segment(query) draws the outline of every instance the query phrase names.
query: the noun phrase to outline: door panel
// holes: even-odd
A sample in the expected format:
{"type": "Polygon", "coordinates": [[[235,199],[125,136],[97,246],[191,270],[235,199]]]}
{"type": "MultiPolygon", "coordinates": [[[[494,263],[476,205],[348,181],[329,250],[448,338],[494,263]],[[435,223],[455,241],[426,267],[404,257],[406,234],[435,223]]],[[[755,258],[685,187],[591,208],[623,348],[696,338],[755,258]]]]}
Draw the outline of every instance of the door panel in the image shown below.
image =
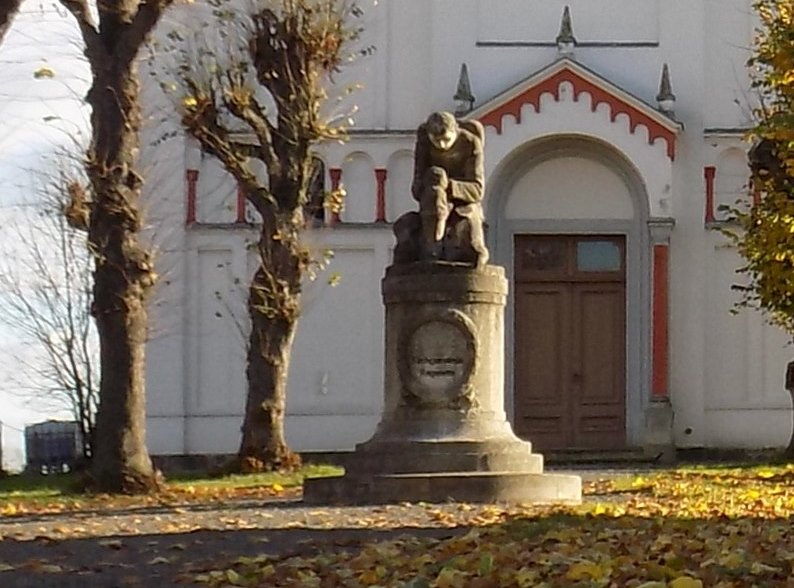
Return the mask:
{"type": "Polygon", "coordinates": [[[570,289],[552,284],[519,285],[516,291],[516,311],[522,318],[515,332],[515,379],[517,383],[515,427],[517,434],[530,437],[535,444],[552,447],[565,445],[565,431],[570,428],[570,415],[560,399],[567,396],[565,375],[569,361],[568,332],[570,328],[567,309],[570,305],[570,289]]]}
{"type": "Polygon", "coordinates": [[[600,283],[596,284],[576,284],[573,308],[575,314],[573,321],[577,326],[575,337],[577,355],[572,366],[576,386],[574,390],[574,410],[578,419],[574,429],[573,446],[603,449],[618,448],[625,445],[625,309],[623,284],[600,283]]]}
{"type": "Polygon", "coordinates": [[[516,433],[532,441],[540,449],[584,448],[589,449],[615,449],[625,446],[625,340],[625,283],[624,242],[622,237],[540,236],[518,236],[516,242],[514,409],[516,433]],[[583,250],[589,255],[582,264],[583,250]]]}

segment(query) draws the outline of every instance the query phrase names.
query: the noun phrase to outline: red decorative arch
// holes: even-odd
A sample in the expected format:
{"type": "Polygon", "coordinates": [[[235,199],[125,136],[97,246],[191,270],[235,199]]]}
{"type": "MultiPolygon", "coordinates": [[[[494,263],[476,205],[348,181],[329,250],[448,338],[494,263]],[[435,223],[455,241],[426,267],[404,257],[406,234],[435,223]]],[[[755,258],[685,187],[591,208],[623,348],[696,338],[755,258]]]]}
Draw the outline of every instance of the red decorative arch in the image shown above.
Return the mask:
{"type": "Polygon", "coordinates": [[[556,101],[560,101],[560,85],[566,81],[573,86],[574,98],[577,102],[582,93],[588,93],[592,98],[591,110],[595,112],[599,104],[604,103],[610,107],[610,119],[613,123],[621,113],[629,117],[629,129],[632,135],[640,124],[648,129],[648,144],[653,144],[656,139],[663,138],[667,144],[667,154],[671,160],[675,160],[676,150],[676,132],[667,127],[638,107],[621,97],[588,79],[569,67],[564,68],[524,90],[517,95],[499,104],[494,108],[476,117],[483,125],[493,127],[499,135],[503,130],[503,118],[508,115],[514,116],[517,122],[521,124],[521,108],[529,103],[539,113],[541,96],[545,93],[552,94],[556,101]]]}

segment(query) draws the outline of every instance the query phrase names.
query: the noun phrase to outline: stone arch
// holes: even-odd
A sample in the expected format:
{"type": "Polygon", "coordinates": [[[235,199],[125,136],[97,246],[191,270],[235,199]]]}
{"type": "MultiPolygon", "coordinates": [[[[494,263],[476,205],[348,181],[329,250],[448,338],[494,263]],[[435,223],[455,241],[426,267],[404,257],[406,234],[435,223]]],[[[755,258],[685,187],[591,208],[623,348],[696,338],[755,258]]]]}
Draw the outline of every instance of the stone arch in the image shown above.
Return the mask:
{"type": "MultiPolygon", "coordinates": [[[[649,226],[651,208],[644,178],[628,157],[613,145],[588,135],[562,134],[545,136],[520,145],[498,162],[490,176],[486,188],[486,217],[488,221],[488,243],[494,262],[505,266],[512,284],[514,236],[524,234],[608,234],[625,236],[627,273],[626,292],[626,410],[627,440],[630,445],[640,445],[644,422],[644,412],[648,402],[650,388],[651,278],[651,252],[649,226]],[[533,173],[567,161],[597,173],[596,181],[609,181],[614,188],[622,191],[621,197],[613,199],[600,215],[598,206],[589,206],[585,214],[578,214],[570,203],[555,210],[566,214],[546,215],[542,218],[517,214],[522,208],[510,205],[515,187],[531,178],[533,173]]],[[[506,326],[506,403],[509,412],[513,409],[513,390],[514,302],[511,295],[508,302],[506,326]]],[[[526,212],[533,211],[530,206],[522,209],[526,212]]],[[[554,206],[547,206],[547,210],[554,212],[554,206]]],[[[551,200],[548,195],[544,195],[548,204],[551,200]]],[[[595,186],[590,192],[599,193],[595,186]]],[[[556,173],[565,173],[561,167],[556,173]]]]}
{"type": "Polygon", "coordinates": [[[651,214],[647,191],[640,172],[626,156],[611,144],[590,136],[572,134],[547,136],[530,141],[516,148],[499,162],[491,174],[486,188],[487,200],[487,217],[498,231],[498,220],[504,218],[510,192],[516,183],[531,173],[533,169],[556,159],[574,157],[591,162],[608,170],[623,182],[632,200],[633,218],[645,223],[651,214]]]}
{"type": "Polygon", "coordinates": [[[342,168],[342,182],[346,191],[346,195],[344,209],[341,214],[342,221],[353,223],[370,223],[375,221],[375,202],[377,186],[376,182],[374,161],[370,155],[362,151],[356,151],[346,155],[342,168]]]}
{"type": "Polygon", "coordinates": [[[386,191],[386,218],[393,221],[405,213],[416,209],[416,204],[411,195],[411,185],[413,177],[413,151],[405,149],[401,149],[391,154],[387,163],[388,177],[386,191]]]}
{"type": "Polygon", "coordinates": [[[716,162],[715,191],[715,214],[717,219],[724,219],[727,215],[724,207],[735,207],[738,200],[745,200],[750,190],[749,186],[750,174],[746,151],[738,147],[729,147],[719,153],[716,162]]]}

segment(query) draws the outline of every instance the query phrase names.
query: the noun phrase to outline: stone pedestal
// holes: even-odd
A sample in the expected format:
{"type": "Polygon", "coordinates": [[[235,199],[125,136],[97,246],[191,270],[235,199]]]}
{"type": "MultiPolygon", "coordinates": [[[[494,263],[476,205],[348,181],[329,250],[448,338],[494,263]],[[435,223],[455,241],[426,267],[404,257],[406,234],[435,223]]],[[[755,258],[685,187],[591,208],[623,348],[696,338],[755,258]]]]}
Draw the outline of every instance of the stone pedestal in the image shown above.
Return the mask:
{"type": "Polygon", "coordinates": [[[358,446],[348,462],[345,477],[307,480],[304,487],[304,502],[357,504],[414,501],[526,502],[581,501],[581,480],[576,476],[543,474],[543,456],[532,452],[531,444],[515,437],[504,412],[504,307],[508,288],[503,268],[492,265],[476,270],[466,265],[442,262],[424,262],[388,267],[382,286],[386,308],[385,343],[385,404],[382,419],[372,439],[358,446]]]}

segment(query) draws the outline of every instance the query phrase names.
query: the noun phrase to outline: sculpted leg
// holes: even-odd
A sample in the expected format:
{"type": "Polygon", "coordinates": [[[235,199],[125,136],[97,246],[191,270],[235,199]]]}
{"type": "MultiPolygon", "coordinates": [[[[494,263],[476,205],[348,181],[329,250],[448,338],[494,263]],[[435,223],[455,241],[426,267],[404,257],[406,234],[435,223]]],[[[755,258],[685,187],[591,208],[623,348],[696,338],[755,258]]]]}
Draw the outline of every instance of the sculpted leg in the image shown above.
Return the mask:
{"type": "Polygon", "coordinates": [[[481,268],[486,265],[489,259],[489,253],[486,246],[483,226],[484,220],[481,206],[477,204],[456,207],[453,217],[455,221],[451,246],[455,260],[472,263],[481,268]]]}
{"type": "Polygon", "coordinates": [[[452,205],[448,201],[447,195],[448,179],[446,171],[442,168],[434,166],[428,169],[424,179],[424,190],[420,206],[424,236],[428,244],[438,243],[442,240],[445,232],[447,219],[452,209],[452,205]]]}
{"type": "Polygon", "coordinates": [[[422,221],[418,212],[408,212],[401,216],[394,222],[393,229],[396,239],[396,244],[393,255],[393,259],[394,263],[407,263],[418,261],[421,257],[422,221]]]}
{"type": "Polygon", "coordinates": [[[476,255],[476,259],[475,263],[478,268],[482,268],[488,263],[489,257],[489,252],[485,244],[485,239],[483,227],[483,218],[474,220],[470,219],[469,223],[470,227],[471,246],[476,255]]]}

